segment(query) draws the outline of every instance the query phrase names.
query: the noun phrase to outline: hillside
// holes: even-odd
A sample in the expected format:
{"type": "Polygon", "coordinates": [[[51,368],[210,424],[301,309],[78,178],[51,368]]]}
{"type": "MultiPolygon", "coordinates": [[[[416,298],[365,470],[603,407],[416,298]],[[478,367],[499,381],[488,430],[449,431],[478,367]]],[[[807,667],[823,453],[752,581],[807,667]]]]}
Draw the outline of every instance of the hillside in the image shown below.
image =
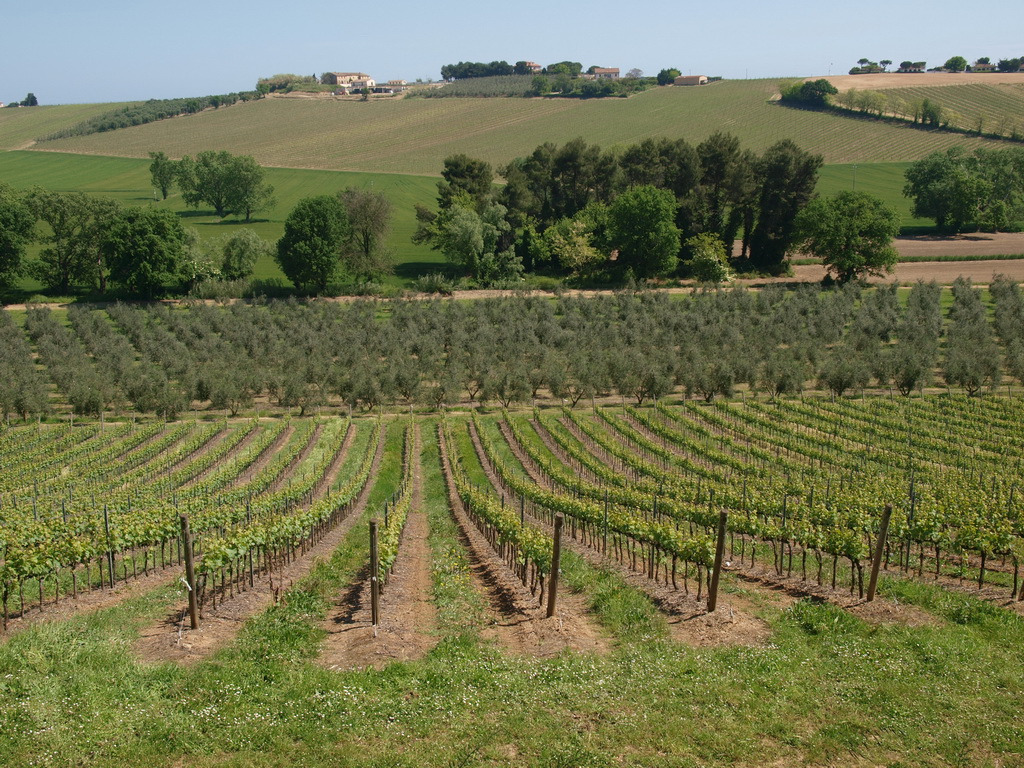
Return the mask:
{"type": "Polygon", "coordinates": [[[77,105],[43,106],[27,108],[8,108],[0,109],[0,151],[24,148],[32,144],[36,138],[63,127],[77,123],[108,111],[118,105],[106,104],[81,104],[77,105]]]}
{"type": "Polygon", "coordinates": [[[726,81],[702,88],[660,88],[625,99],[577,100],[539,99],[386,99],[358,102],[327,99],[269,99],[104,134],[46,142],[35,149],[112,156],[143,157],[156,148],[176,157],[208,148],[254,155],[262,164],[285,167],[437,175],[446,156],[461,152],[499,164],[527,153],[544,141],[563,143],[577,136],[604,146],[633,143],[649,136],[684,137],[696,143],[719,128],[735,133],[747,147],[758,151],[784,138],[793,138],[807,150],[823,154],[827,163],[906,162],[956,144],[976,145],[980,140],[944,133],[925,133],[915,129],[870,121],[851,121],[826,114],[783,108],[773,101],[779,80],[726,81]]]}

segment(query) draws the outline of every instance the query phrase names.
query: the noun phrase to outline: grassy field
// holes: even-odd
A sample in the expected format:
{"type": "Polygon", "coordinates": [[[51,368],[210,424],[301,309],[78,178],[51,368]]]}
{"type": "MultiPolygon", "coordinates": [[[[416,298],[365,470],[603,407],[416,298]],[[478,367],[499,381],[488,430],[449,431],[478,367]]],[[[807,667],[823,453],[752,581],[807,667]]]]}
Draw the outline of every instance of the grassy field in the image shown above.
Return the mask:
{"type": "Polygon", "coordinates": [[[772,101],[779,80],[725,81],[701,88],[660,87],[627,99],[383,99],[366,102],[315,98],[273,98],[104,134],[48,142],[36,148],[76,153],[144,157],[151,150],[162,150],[175,157],[209,148],[254,155],[262,164],[286,167],[437,175],[445,157],[458,151],[499,164],[528,153],[544,141],[563,143],[578,136],[606,147],[630,144],[651,136],[683,137],[697,143],[715,130],[733,131],[747,147],[759,151],[784,138],[794,138],[806,150],[823,154],[827,163],[910,162],[932,151],[959,144],[975,146],[983,140],[946,133],[930,133],[882,122],[847,120],[831,115],[782,107],[772,101]]]}

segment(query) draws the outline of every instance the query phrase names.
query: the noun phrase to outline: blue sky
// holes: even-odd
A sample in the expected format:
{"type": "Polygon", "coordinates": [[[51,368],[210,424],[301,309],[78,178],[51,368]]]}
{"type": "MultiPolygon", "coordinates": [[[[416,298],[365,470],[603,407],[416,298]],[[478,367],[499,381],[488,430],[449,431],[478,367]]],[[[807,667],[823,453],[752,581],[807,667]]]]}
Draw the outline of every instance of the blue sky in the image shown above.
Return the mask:
{"type": "Polygon", "coordinates": [[[808,76],[845,73],[859,59],[924,60],[934,67],[951,56],[1004,58],[1024,55],[1024,2],[999,0],[985,4],[954,1],[859,3],[736,0],[728,3],[634,4],[601,0],[569,4],[534,0],[503,4],[454,0],[446,5],[398,0],[377,5],[301,0],[289,2],[152,2],[57,0],[35,3],[11,0],[1,15],[5,32],[0,50],[0,102],[20,100],[31,90],[43,104],[102,102],[205,95],[252,89],[258,77],[284,72],[363,71],[378,79],[438,79],[441,65],[459,61],[532,60],[544,65],[567,59],[591,65],[638,68],[650,75],[665,67],[728,78],[808,76]]]}

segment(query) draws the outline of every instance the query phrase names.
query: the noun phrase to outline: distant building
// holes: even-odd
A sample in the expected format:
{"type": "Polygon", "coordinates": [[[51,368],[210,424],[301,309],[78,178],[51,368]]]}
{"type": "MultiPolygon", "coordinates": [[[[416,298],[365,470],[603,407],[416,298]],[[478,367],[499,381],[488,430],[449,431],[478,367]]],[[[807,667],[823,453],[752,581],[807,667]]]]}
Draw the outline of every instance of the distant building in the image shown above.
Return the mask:
{"type": "Polygon", "coordinates": [[[374,89],[376,85],[376,81],[368,76],[364,76],[363,78],[350,81],[349,85],[352,90],[374,89]]]}
{"type": "Polygon", "coordinates": [[[387,81],[386,86],[388,88],[393,92],[400,92],[405,91],[408,87],[407,81],[403,79],[391,80],[387,81]]]}
{"type": "Polygon", "coordinates": [[[994,72],[998,71],[998,66],[990,63],[976,63],[968,68],[972,72],[994,72]]]}
{"type": "Polygon", "coordinates": [[[673,84],[677,86],[691,86],[708,84],[709,80],[706,75],[680,75],[674,79],[673,84]]]}
{"type": "Polygon", "coordinates": [[[543,71],[543,67],[537,63],[530,61],[524,63],[531,74],[539,74],[543,71]]]}
{"type": "Polygon", "coordinates": [[[370,79],[369,74],[358,72],[328,72],[321,75],[321,84],[337,85],[350,84],[359,81],[364,81],[370,79]]]}
{"type": "Polygon", "coordinates": [[[618,79],[620,75],[620,71],[619,68],[607,68],[595,67],[592,74],[593,74],[595,79],[618,79]]]}
{"type": "Polygon", "coordinates": [[[925,72],[924,67],[914,66],[907,67],[902,67],[897,70],[898,73],[921,73],[925,72]]]}

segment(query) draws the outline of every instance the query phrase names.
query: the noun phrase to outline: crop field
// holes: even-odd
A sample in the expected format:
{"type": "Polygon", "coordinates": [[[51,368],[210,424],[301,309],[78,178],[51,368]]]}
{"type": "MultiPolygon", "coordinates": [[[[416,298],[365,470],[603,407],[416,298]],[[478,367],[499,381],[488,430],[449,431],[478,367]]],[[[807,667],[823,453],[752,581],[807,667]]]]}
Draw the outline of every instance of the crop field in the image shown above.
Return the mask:
{"type": "Polygon", "coordinates": [[[410,415],[16,426],[4,430],[0,479],[0,563],[5,629],[0,638],[0,762],[9,765],[137,765],[594,766],[739,765],[1014,765],[1024,752],[1020,546],[1024,525],[1019,497],[1024,415],[1018,398],[915,397],[702,404],[670,398],[654,406],[410,415]],[[183,514],[193,543],[198,630],[190,626],[183,514]],[[558,583],[552,591],[554,517],[563,519],[558,583]],[[372,568],[368,522],[373,517],[379,530],[378,570],[372,568]],[[713,575],[721,512],[725,521],[721,579],[713,575]],[[866,601],[874,552],[881,571],[876,597],[866,601]],[[877,546],[884,504],[894,507],[883,546],[877,546]],[[372,576],[382,585],[374,627],[372,576]]]}
{"type": "Polygon", "coordinates": [[[827,163],[907,162],[960,143],[971,148],[985,140],[938,132],[932,133],[871,121],[854,121],[820,113],[785,108],[772,101],[778,86],[778,80],[725,81],[701,88],[660,87],[627,99],[394,99],[360,102],[325,99],[269,99],[105,134],[48,142],[35,149],[90,154],[143,157],[150,151],[161,150],[175,158],[204,149],[223,149],[239,154],[253,154],[262,165],[425,175],[438,174],[445,156],[462,152],[498,165],[528,153],[545,140],[560,144],[577,137],[608,147],[631,144],[648,137],[664,136],[698,142],[717,129],[737,134],[744,146],[759,151],[784,138],[795,138],[805,150],[823,154],[827,163]]]}
{"type": "Polygon", "coordinates": [[[884,93],[887,97],[901,100],[910,103],[927,98],[943,108],[944,119],[948,118],[951,125],[969,131],[978,131],[1008,136],[1016,129],[1017,135],[1024,135],[1024,82],[983,84],[979,83],[959,85],[929,86],[924,85],[896,88],[885,88],[884,93]]]}

